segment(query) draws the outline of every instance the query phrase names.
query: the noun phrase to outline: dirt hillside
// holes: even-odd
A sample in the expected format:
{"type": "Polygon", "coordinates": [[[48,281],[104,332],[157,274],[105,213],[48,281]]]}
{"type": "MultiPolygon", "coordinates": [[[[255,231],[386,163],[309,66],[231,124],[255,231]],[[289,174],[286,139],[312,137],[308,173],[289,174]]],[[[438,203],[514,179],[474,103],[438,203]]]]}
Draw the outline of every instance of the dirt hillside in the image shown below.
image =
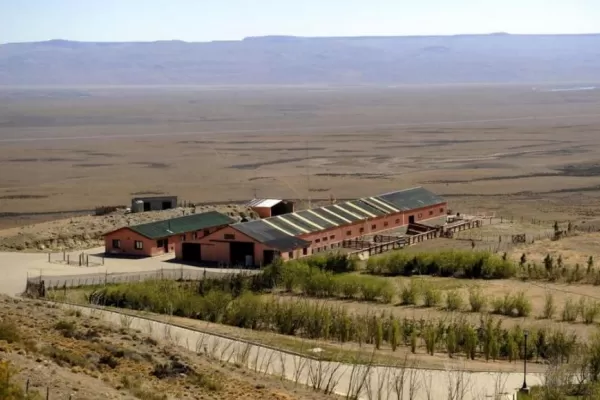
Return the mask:
{"type": "MultiPolygon", "coordinates": [[[[0,295],[0,373],[10,369],[8,384],[14,389],[24,391],[28,380],[30,393],[38,393],[27,399],[43,399],[48,391],[51,399],[62,400],[130,399],[159,400],[182,399],[223,399],[274,400],[309,399],[322,400],[335,398],[268,376],[264,376],[240,366],[210,360],[208,356],[195,354],[169,344],[158,342],[135,331],[122,327],[112,326],[93,317],[84,317],[76,311],[58,308],[46,303],[30,300],[19,300],[0,295]]],[[[0,383],[0,395],[6,384],[4,378],[0,383]]]]}
{"type": "Polygon", "coordinates": [[[221,212],[241,221],[242,216],[249,218],[255,218],[255,212],[241,205],[224,205],[222,206],[200,206],[192,208],[178,208],[169,210],[138,213],[127,213],[120,211],[101,216],[87,215],[2,230],[0,230],[0,251],[48,251],[77,250],[101,246],[103,234],[121,227],[168,219],[194,213],[199,213],[213,210],[221,212]]]}

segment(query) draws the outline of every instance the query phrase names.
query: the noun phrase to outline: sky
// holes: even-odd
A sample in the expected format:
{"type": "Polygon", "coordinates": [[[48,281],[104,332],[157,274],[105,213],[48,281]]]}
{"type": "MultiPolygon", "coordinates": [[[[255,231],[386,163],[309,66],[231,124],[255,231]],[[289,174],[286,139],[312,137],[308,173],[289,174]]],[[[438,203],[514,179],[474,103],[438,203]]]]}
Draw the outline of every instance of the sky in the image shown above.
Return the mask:
{"type": "Polygon", "coordinates": [[[276,35],[321,36],[442,35],[505,32],[516,34],[580,33],[600,33],[600,0],[9,0],[0,0],[0,43],[38,41],[57,39],[84,41],[138,41],[177,40],[192,41],[237,40],[250,36],[276,35]]]}

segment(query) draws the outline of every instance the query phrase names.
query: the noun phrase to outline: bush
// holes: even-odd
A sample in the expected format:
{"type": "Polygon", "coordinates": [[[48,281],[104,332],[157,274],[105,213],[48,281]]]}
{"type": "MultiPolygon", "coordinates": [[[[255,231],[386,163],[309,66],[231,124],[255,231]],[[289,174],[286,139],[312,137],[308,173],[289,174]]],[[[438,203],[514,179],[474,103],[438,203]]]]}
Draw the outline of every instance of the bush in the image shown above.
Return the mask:
{"type": "Polygon", "coordinates": [[[451,290],[446,293],[446,309],[450,311],[459,311],[462,309],[463,305],[463,300],[461,295],[459,291],[453,290],[451,290]]]}
{"type": "Polygon", "coordinates": [[[486,299],[482,292],[480,288],[469,288],[469,301],[470,307],[472,312],[481,312],[485,310],[486,304],[486,299]]]}
{"type": "Polygon", "coordinates": [[[71,338],[75,336],[76,330],[76,324],[72,321],[59,320],[54,326],[54,330],[55,329],[62,333],[63,336],[67,338],[71,338]]]}
{"type": "Polygon", "coordinates": [[[425,290],[423,295],[424,299],[424,306],[427,307],[436,307],[441,303],[442,297],[441,292],[437,289],[434,288],[430,286],[428,286],[425,290]]]}
{"type": "Polygon", "coordinates": [[[405,286],[401,290],[401,295],[400,293],[401,300],[402,305],[417,305],[420,295],[420,288],[418,284],[413,280],[411,283],[405,286]]]}
{"type": "Polygon", "coordinates": [[[590,324],[594,323],[600,311],[599,304],[594,301],[587,302],[582,298],[580,305],[580,312],[585,323],[590,324]]]}
{"type": "Polygon", "coordinates": [[[556,311],[554,300],[552,293],[548,292],[545,297],[545,301],[543,313],[542,317],[545,319],[551,319],[553,318],[556,311]]]}
{"type": "Polygon", "coordinates": [[[21,339],[21,333],[19,327],[13,322],[8,320],[0,321],[0,340],[4,340],[10,344],[11,343],[19,342],[21,339]]]}
{"type": "Polygon", "coordinates": [[[411,254],[404,252],[393,252],[389,254],[371,257],[367,263],[367,271],[372,274],[395,276],[410,276],[416,273],[448,277],[483,279],[503,279],[512,277],[516,275],[517,269],[515,264],[489,252],[473,251],[445,250],[443,251],[411,254]]]}
{"type": "Polygon", "coordinates": [[[564,305],[562,312],[562,320],[566,322],[573,322],[577,320],[577,318],[579,311],[578,306],[574,303],[572,299],[568,298],[570,299],[567,299],[564,305]]]}
{"type": "Polygon", "coordinates": [[[526,297],[524,292],[520,292],[513,298],[513,305],[516,312],[516,316],[521,317],[525,317],[530,315],[532,308],[531,302],[526,297]]]}

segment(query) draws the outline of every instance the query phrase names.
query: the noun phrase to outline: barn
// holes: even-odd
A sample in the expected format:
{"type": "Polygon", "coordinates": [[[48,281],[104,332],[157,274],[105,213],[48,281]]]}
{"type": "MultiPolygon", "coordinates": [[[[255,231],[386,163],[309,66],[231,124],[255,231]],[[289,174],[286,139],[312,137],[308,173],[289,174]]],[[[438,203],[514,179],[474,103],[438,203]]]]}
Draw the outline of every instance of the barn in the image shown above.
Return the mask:
{"type": "Polygon", "coordinates": [[[176,218],[132,226],[123,227],[108,233],[104,235],[105,245],[105,254],[112,255],[143,257],[148,257],[166,254],[174,251],[176,244],[188,240],[195,240],[204,236],[209,235],[219,229],[235,222],[235,220],[223,214],[213,211],[203,213],[193,214],[176,218]]]}
{"type": "Polygon", "coordinates": [[[273,216],[259,220],[233,224],[200,238],[189,240],[175,246],[176,258],[186,261],[231,265],[259,266],[268,264],[276,257],[286,260],[298,258],[339,247],[343,241],[386,231],[405,232],[410,223],[438,223],[445,218],[447,207],[445,200],[424,188],[417,187],[320,207],[273,216]]]}

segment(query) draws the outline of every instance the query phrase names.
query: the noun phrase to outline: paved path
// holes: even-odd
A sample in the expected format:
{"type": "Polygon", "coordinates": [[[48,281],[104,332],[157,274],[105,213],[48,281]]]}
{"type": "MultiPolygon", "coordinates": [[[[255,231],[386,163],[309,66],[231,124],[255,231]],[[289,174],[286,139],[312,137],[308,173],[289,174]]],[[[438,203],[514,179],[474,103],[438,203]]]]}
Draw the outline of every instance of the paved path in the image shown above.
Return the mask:
{"type": "MultiPolygon", "coordinates": [[[[352,394],[361,399],[385,400],[392,399],[410,399],[416,400],[443,399],[480,400],[489,399],[510,400],[521,385],[524,376],[520,373],[468,372],[456,370],[429,370],[405,368],[354,366],[348,364],[320,361],[262,346],[233,340],[215,335],[139,317],[134,317],[107,310],[65,305],[65,306],[81,310],[83,314],[93,315],[111,323],[138,330],[158,340],[165,340],[194,352],[203,353],[223,361],[245,365],[252,370],[277,376],[323,390],[328,388],[341,395],[352,394]],[[455,395],[449,397],[449,387],[454,388],[455,395]],[[416,395],[410,397],[410,387],[415,389],[416,395]]],[[[542,377],[538,374],[528,374],[528,383],[536,385],[542,383],[542,377]]]]}

